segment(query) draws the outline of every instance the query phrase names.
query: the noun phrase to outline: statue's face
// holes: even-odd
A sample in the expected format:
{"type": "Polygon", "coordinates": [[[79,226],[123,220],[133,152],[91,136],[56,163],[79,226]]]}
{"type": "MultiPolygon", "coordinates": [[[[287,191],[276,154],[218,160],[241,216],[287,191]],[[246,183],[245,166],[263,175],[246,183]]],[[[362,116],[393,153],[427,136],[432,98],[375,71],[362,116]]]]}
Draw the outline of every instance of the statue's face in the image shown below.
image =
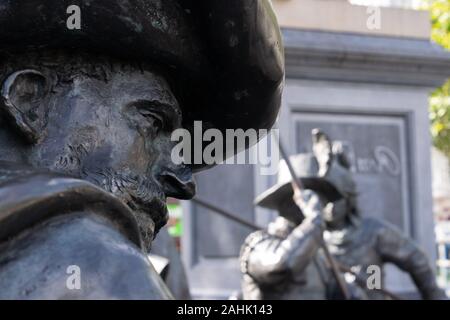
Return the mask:
{"type": "Polygon", "coordinates": [[[289,196],[284,199],[279,203],[278,208],[279,214],[296,225],[300,224],[304,219],[304,216],[301,210],[295,202],[293,201],[292,196],[289,196]]]}
{"type": "Polygon", "coordinates": [[[342,198],[338,200],[333,202],[328,202],[324,203],[324,207],[323,211],[324,215],[324,219],[327,224],[332,226],[334,225],[338,225],[345,221],[349,209],[347,200],[344,198],[342,198]]]}
{"type": "Polygon", "coordinates": [[[170,157],[173,144],[170,140],[171,132],[181,126],[182,117],[180,108],[165,79],[157,74],[146,71],[130,71],[113,74],[108,81],[98,80],[88,76],[79,76],[72,82],[60,86],[45,99],[48,109],[45,127],[30,156],[30,162],[36,166],[49,168],[52,170],[67,173],[88,180],[116,195],[128,204],[136,213],[151,217],[156,224],[157,229],[166,223],[167,213],[165,202],[167,196],[185,199],[191,198],[196,191],[190,168],[173,164],[170,157]]]}

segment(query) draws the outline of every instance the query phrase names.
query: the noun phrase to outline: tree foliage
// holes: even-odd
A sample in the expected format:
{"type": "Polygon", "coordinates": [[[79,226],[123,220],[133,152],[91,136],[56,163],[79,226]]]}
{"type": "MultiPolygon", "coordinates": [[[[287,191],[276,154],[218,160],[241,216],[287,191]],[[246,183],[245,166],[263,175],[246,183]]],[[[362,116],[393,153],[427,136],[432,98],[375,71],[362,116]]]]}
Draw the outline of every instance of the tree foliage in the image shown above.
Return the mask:
{"type": "MultiPolygon", "coordinates": [[[[434,143],[436,147],[444,152],[450,157],[450,79],[444,85],[433,93],[430,99],[430,109],[431,131],[434,143]]],[[[432,23],[432,39],[445,48],[450,50],[450,0],[429,0],[429,7],[432,23]]]]}

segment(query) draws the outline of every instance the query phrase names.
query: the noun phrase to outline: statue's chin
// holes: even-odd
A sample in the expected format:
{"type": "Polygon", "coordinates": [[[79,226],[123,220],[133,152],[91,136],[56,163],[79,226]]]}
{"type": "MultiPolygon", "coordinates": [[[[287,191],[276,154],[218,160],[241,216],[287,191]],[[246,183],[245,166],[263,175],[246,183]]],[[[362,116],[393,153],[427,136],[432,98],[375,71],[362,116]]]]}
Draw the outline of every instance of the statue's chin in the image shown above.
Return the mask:
{"type": "Polygon", "coordinates": [[[90,170],[86,168],[83,170],[85,179],[99,186],[103,189],[111,193],[128,205],[136,218],[142,238],[148,249],[155,236],[163,226],[165,226],[168,220],[168,210],[166,204],[166,198],[164,194],[157,183],[138,175],[129,175],[114,171],[113,169],[90,170]]]}
{"type": "Polygon", "coordinates": [[[141,205],[138,206],[138,209],[133,209],[137,207],[133,205],[132,210],[136,219],[142,239],[147,250],[149,251],[151,247],[152,242],[162,227],[166,226],[168,219],[168,210],[166,205],[164,201],[156,198],[148,204],[145,208],[141,205]]]}
{"type": "Polygon", "coordinates": [[[159,230],[160,229],[156,230],[155,222],[153,220],[146,212],[138,211],[133,211],[134,215],[136,219],[138,225],[141,238],[143,242],[144,247],[148,253],[150,251],[152,242],[153,241],[155,236],[159,230]]]}

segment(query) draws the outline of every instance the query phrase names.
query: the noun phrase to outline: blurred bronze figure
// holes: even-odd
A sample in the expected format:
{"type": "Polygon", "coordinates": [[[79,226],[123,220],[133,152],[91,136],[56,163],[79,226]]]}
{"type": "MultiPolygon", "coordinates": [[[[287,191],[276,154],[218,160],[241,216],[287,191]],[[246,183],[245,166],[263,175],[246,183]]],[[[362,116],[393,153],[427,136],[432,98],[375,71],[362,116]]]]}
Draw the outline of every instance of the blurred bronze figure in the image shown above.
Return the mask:
{"type": "Polygon", "coordinates": [[[9,1],[0,0],[0,58],[1,92],[0,111],[0,299],[165,299],[173,297],[151,264],[147,255],[154,237],[167,220],[166,197],[189,199],[196,193],[192,173],[206,167],[202,163],[176,165],[170,157],[175,142],[171,140],[171,133],[178,128],[191,128],[194,121],[204,121],[206,127],[220,130],[242,128],[269,129],[278,115],[284,73],[283,52],[280,33],[268,0],[206,0],[202,1],[154,0],[98,0],[94,1],[38,0],[9,1]],[[81,9],[81,29],[67,29],[67,8],[76,3],[81,9]]]}
{"type": "Polygon", "coordinates": [[[267,230],[257,231],[248,236],[241,250],[240,259],[242,276],[242,299],[247,300],[318,300],[328,299],[330,295],[328,289],[332,287],[333,279],[319,250],[324,224],[317,195],[306,191],[306,197],[302,208],[306,218],[302,219],[302,213],[293,201],[285,200],[285,206],[279,209],[280,216],[268,226],[267,230]]]}
{"type": "MultiPolygon", "coordinates": [[[[445,293],[437,287],[434,273],[424,252],[410,239],[403,235],[401,231],[386,222],[371,218],[364,218],[360,217],[356,203],[357,191],[350,169],[349,161],[340,142],[332,143],[326,135],[316,129],[313,133],[313,155],[299,154],[291,159],[297,173],[306,187],[311,189],[318,193],[323,203],[323,215],[326,227],[324,238],[330,251],[337,260],[344,266],[350,267],[360,278],[367,279],[370,274],[367,269],[371,266],[378,266],[382,270],[385,263],[392,263],[409,274],[416,285],[423,299],[446,299],[445,293]],[[305,172],[305,167],[312,168],[309,172],[305,172]]],[[[281,167],[279,183],[264,194],[260,199],[260,204],[266,207],[272,208],[274,203],[281,198],[288,199],[292,198],[293,192],[291,185],[291,179],[281,167]]],[[[386,295],[382,291],[366,286],[364,288],[369,299],[385,299],[386,295]]],[[[384,287],[382,272],[380,284],[384,287]]]]}
{"type": "MultiPolygon", "coordinates": [[[[260,206],[278,211],[279,217],[269,225],[268,229],[252,233],[246,240],[242,248],[240,257],[242,277],[242,298],[251,300],[256,299],[304,300],[343,299],[343,294],[340,290],[335,277],[321,247],[325,225],[322,206],[327,203],[324,190],[328,189],[328,182],[324,180],[301,179],[306,190],[296,196],[294,202],[289,172],[285,162],[281,162],[279,177],[280,184],[268,190],[256,199],[256,204],[260,206]],[[284,186],[284,181],[289,181],[288,185],[284,186]],[[283,184],[282,190],[277,189],[283,184]]],[[[296,173],[301,177],[307,177],[316,169],[315,157],[311,154],[305,154],[299,156],[296,162],[296,173]]],[[[356,283],[347,283],[343,281],[351,299],[365,299],[366,295],[356,283]]],[[[343,273],[337,276],[343,277],[343,273]]]]}

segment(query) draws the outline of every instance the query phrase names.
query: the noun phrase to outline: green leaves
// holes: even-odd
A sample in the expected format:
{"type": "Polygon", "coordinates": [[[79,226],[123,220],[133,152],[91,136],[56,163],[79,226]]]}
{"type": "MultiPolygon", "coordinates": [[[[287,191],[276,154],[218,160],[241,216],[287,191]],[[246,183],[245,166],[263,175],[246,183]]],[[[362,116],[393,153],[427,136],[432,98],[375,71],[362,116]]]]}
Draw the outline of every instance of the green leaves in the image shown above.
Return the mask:
{"type": "MultiPolygon", "coordinates": [[[[443,87],[437,89],[430,98],[430,111],[431,129],[434,145],[445,153],[450,157],[450,78],[444,85],[443,87]]],[[[430,11],[432,25],[431,39],[450,51],[450,0],[429,0],[429,4],[428,8],[430,11]]]]}
{"type": "Polygon", "coordinates": [[[430,0],[430,11],[432,23],[432,39],[444,47],[450,50],[450,0],[430,0]]]}
{"type": "Polygon", "coordinates": [[[436,147],[444,152],[450,157],[450,80],[442,87],[437,89],[432,95],[430,99],[430,109],[431,131],[434,143],[436,147]]]}

